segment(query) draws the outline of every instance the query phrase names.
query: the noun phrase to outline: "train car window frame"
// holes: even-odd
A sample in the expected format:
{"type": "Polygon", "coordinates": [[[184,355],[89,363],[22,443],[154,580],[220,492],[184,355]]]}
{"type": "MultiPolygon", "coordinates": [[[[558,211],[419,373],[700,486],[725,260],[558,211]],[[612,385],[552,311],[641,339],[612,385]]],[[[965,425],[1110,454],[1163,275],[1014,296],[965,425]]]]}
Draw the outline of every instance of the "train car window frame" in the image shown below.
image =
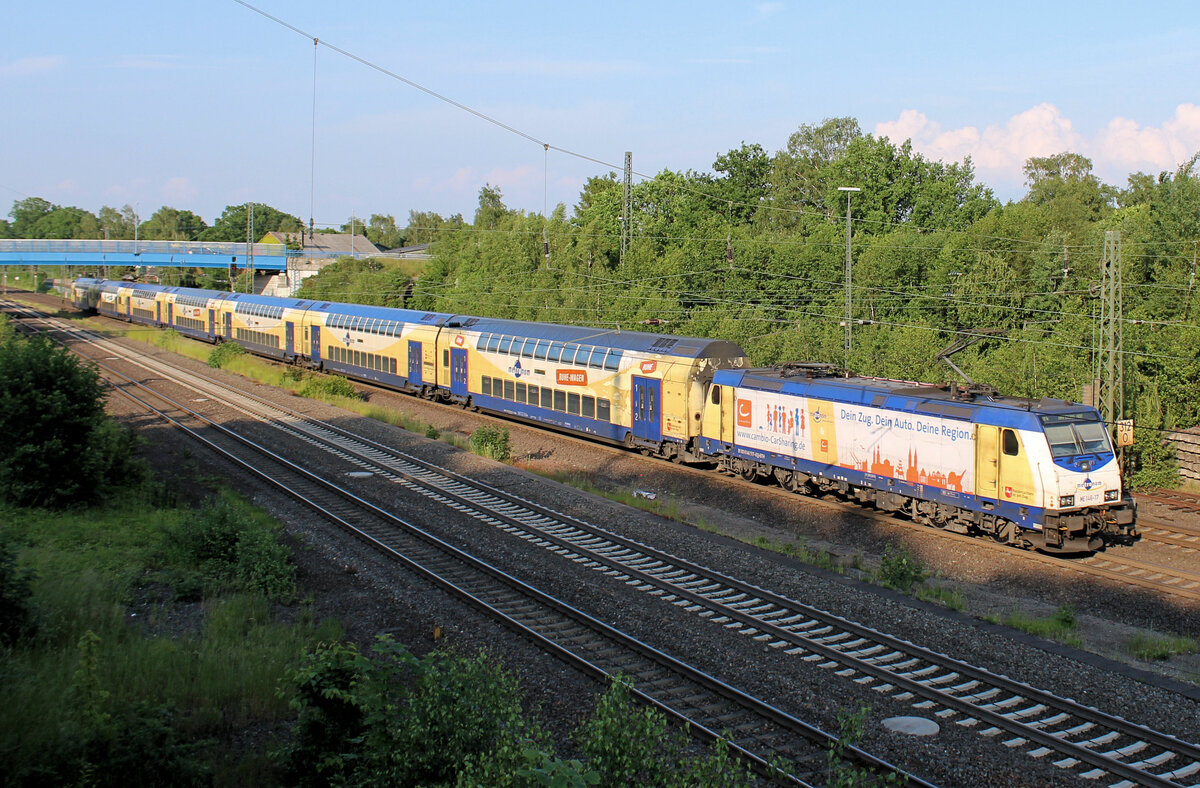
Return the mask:
{"type": "Polygon", "coordinates": [[[481,395],[491,396],[492,390],[492,380],[490,376],[481,376],[481,395]]]}
{"type": "Polygon", "coordinates": [[[710,398],[711,404],[718,405],[721,403],[721,386],[714,384],[711,389],[710,398]]]}
{"type": "Polygon", "coordinates": [[[527,384],[518,381],[515,384],[515,392],[514,401],[525,404],[527,393],[527,384]]]}
{"type": "Polygon", "coordinates": [[[608,371],[619,371],[620,361],[623,353],[619,350],[610,349],[605,356],[603,368],[608,371]]]}
{"type": "Polygon", "coordinates": [[[397,375],[397,365],[398,363],[396,357],[389,357],[389,366],[391,375],[397,375]]]}
{"type": "Polygon", "coordinates": [[[581,415],[587,418],[595,418],[595,397],[584,395],[582,399],[581,415]]]}
{"type": "Polygon", "coordinates": [[[553,408],[555,411],[564,412],[566,411],[566,392],[562,390],[554,390],[553,408]]]}
{"type": "Polygon", "coordinates": [[[501,340],[502,336],[498,334],[492,334],[489,338],[487,348],[487,352],[493,353],[498,352],[498,347],[501,340]]]}
{"type": "Polygon", "coordinates": [[[548,340],[539,340],[536,344],[534,352],[534,356],[535,360],[546,360],[546,355],[550,344],[548,340]]]}
{"type": "Polygon", "coordinates": [[[521,352],[521,357],[533,359],[534,355],[534,351],[537,343],[535,339],[527,339],[525,342],[521,352]]]}
{"type": "Polygon", "coordinates": [[[449,349],[443,349],[442,366],[445,367],[450,367],[450,353],[449,349]]]}
{"type": "Polygon", "coordinates": [[[604,364],[604,359],[607,352],[607,349],[599,347],[595,347],[592,352],[588,361],[589,368],[602,369],[604,364]]]}
{"type": "Polygon", "coordinates": [[[540,399],[539,387],[533,384],[528,384],[527,389],[527,403],[535,406],[539,405],[540,399]]]}
{"type": "Polygon", "coordinates": [[[579,393],[569,392],[567,399],[567,412],[572,415],[580,415],[580,408],[581,396],[579,393]]]}
{"type": "Polygon", "coordinates": [[[504,336],[501,340],[498,352],[502,354],[509,354],[510,348],[514,338],[510,336],[504,336]]]}
{"type": "Polygon", "coordinates": [[[552,342],[546,356],[547,361],[558,363],[560,359],[561,353],[564,348],[564,344],[557,342],[552,342]]]}
{"type": "Polygon", "coordinates": [[[481,351],[486,350],[487,341],[490,337],[490,334],[480,334],[477,341],[476,346],[476,351],[481,351]]]}
{"type": "Polygon", "coordinates": [[[611,420],[611,408],[609,400],[602,398],[597,399],[597,405],[596,418],[601,421],[610,422],[611,420]]]}
{"type": "Polygon", "coordinates": [[[1007,456],[1018,456],[1020,452],[1020,444],[1015,431],[1005,427],[1002,431],[1002,451],[1007,456]]]}
{"type": "Polygon", "coordinates": [[[515,381],[507,379],[503,381],[503,399],[510,401],[515,400],[515,381]]]}
{"type": "Polygon", "coordinates": [[[541,392],[541,398],[540,407],[549,410],[553,410],[553,402],[554,390],[548,387],[542,387],[541,392]]]}

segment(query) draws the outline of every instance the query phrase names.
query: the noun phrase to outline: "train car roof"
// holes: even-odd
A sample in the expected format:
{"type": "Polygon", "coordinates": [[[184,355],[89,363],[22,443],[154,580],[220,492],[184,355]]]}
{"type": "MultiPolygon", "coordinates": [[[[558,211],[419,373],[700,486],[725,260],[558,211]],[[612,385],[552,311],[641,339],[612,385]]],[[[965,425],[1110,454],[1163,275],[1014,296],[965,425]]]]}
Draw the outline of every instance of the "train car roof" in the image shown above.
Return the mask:
{"type": "Polygon", "coordinates": [[[561,342],[580,343],[635,352],[654,353],[685,358],[738,358],[746,355],[740,346],[730,341],[627,330],[590,327],[489,318],[471,318],[456,315],[455,321],[461,320],[463,327],[483,333],[492,333],[561,342]]]}
{"type": "Polygon", "coordinates": [[[568,343],[581,343],[628,351],[688,358],[741,358],[746,356],[744,350],[735,343],[728,341],[626,330],[576,326],[481,317],[337,302],[225,292],[106,280],[78,279],[77,284],[93,282],[101,286],[129,287],[156,292],[167,292],[216,297],[235,302],[313,310],[322,313],[466,329],[482,333],[490,333],[568,343]]]}
{"type": "Polygon", "coordinates": [[[1045,415],[1084,415],[1098,417],[1094,408],[1083,404],[1049,398],[1035,399],[1004,396],[987,386],[959,386],[855,376],[845,377],[835,376],[833,365],[802,364],[773,368],[759,368],[744,370],[729,369],[716,371],[714,379],[715,384],[819,398],[843,403],[885,407],[892,409],[955,418],[975,418],[982,411],[1045,415]]]}

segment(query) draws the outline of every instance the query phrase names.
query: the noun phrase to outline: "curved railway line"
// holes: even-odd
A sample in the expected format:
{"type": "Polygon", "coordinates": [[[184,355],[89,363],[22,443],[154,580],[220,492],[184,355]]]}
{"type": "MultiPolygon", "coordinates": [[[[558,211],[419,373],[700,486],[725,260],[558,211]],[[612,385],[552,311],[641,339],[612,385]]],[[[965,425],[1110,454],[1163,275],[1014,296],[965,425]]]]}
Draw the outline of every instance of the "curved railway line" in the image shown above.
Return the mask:
{"type": "MultiPolygon", "coordinates": [[[[154,360],[126,358],[127,349],[100,336],[39,316],[55,331],[98,346],[110,357],[96,363],[115,390],[204,444],[234,465],[254,474],[425,579],[490,616],[593,678],[627,677],[633,693],[689,727],[693,734],[710,741],[722,738],[760,774],[801,786],[824,784],[828,754],[837,737],[658,650],[537,589],[304,468],[116,369],[106,361],[127,360],[165,379],[207,394],[250,416],[253,408],[282,410],[273,405],[154,360]]],[[[859,769],[899,776],[901,785],[933,786],[853,746],[842,744],[843,760],[859,769]]],[[[319,425],[330,432],[321,447],[365,468],[372,463],[349,454],[347,441],[364,440],[331,425],[319,425]]],[[[315,447],[322,443],[311,429],[304,440],[315,447]]],[[[317,427],[316,421],[291,413],[295,421],[317,427]]],[[[388,477],[388,469],[377,467],[375,472],[388,477]]],[[[270,414],[254,416],[269,422],[270,414]]]]}
{"type": "MultiPolygon", "coordinates": [[[[1184,785],[1200,779],[1200,748],[1163,734],[933,652],[648,547],[323,423],[189,374],[185,384],[294,435],[312,446],[333,452],[358,469],[370,471],[584,567],[590,568],[710,623],[720,625],[826,669],[834,676],[912,704],[918,711],[996,739],[1035,758],[1052,757],[1055,765],[1088,779],[1103,779],[1114,785],[1184,785]]],[[[152,360],[137,360],[163,377],[179,374],[173,368],[152,360]]],[[[658,681],[652,674],[623,669],[635,677],[637,687],[658,681]]],[[[757,732],[761,723],[743,722],[735,730],[757,732]]],[[[1090,567],[1114,577],[1111,565],[1090,567]]],[[[759,733],[753,733],[750,751],[758,749],[759,733]]],[[[672,713],[687,716],[695,711],[675,709],[672,713]]],[[[1121,575],[1124,582],[1141,581],[1121,575]]],[[[717,728],[704,726],[711,736],[717,728]]],[[[762,733],[764,742],[774,734],[762,733]]]]}

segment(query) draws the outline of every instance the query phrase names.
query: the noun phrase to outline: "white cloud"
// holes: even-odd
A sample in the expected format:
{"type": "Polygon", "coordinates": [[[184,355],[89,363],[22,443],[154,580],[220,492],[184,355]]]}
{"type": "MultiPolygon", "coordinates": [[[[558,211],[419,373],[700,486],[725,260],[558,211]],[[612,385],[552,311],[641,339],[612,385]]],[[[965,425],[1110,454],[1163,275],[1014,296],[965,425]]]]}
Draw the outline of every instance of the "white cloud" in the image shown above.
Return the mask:
{"type": "Polygon", "coordinates": [[[756,18],[761,19],[769,18],[784,11],[786,7],[784,3],[780,2],[763,2],[755,5],[756,18]]]}
{"type": "Polygon", "coordinates": [[[1173,117],[1164,123],[1161,128],[1145,127],[1130,119],[1122,117],[1114,118],[1098,136],[1096,147],[1098,155],[1107,161],[1135,170],[1165,171],[1173,169],[1200,150],[1200,106],[1188,103],[1179,105],[1173,117]]]}
{"type": "Polygon", "coordinates": [[[53,56],[42,56],[22,58],[12,62],[0,64],[0,77],[20,77],[55,70],[65,61],[62,56],[55,55],[53,56]]]}
{"type": "Polygon", "coordinates": [[[187,177],[174,177],[167,180],[163,185],[161,189],[162,198],[166,204],[174,205],[187,203],[196,196],[197,192],[187,177]]]}
{"type": "Polygon", "coordinates": [[[1159,127],[1148,127],[1123,117],[1113,118],[1105,128],[1090,136],[1082,133],[1052,104],[1042,103],[1010,118],[1002,124],[990,125],[981,130],[973,125],[947,129],[918,110],[904,110],[896,120],[877,124],[874,133],[891,139],[896,145],[910,138],[914,149],[928,158],[951,162],[970,156],[980,181],[1002,187],[1013,187],[1024,183],[1023,166],[1027,159],[1068,151],[1079,153],[1092,159],[1094,173],[1109,184],[1122,185],[1128,173],[1141,169],[1155,172],[1174,169],[1200,149],[1200,105],[1180,104],[1173,116],[1159,127]]]}

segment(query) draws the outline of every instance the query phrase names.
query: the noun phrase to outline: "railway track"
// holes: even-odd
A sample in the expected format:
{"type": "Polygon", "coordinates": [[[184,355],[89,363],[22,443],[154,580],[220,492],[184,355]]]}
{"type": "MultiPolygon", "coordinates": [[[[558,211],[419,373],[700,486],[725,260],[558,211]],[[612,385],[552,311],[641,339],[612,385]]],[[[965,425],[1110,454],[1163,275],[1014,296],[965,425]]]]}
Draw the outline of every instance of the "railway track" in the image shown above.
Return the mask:
{"type": "MultiPolygon", "coordinates": [[[[285,429],[308,444],[337,454],[358,469],[380,475],[571,562],[590,568],[647,594],[655,603],[675,606],[705,622],[721,626],[829,670],[832,680],[849,681],[907,703],[944,724],[956,724],[1037,758],[1052,758],[1055,765],[1085,778],[1117,785],[1190,785],[1200,778],[1200,747],[936,653],[664,553],[350,433],[197,377],[187,383],[212,397],[227,400],[243,412],[285,429]]],[[[1108,563],[1092,569],[1135,582],[1108,563]]],[[[155,374],[168,375],[172,369],[150,359],[155,374]]]]}
{"type": "MultiPolygon", "coordinates": [[[[600,679],[624,676],[637,696],[689,726],[694,734],[711,741],[721,738],[763,775],[797,785],[822,785],[828,776],[828,754],[838,738],[628,635],[502,571],[356,495],[349,490],[308,471],[280,455],[117,370],[109,361],[128,360],[166,379],[216,396],[220,391],[203,379],[149,359],[121,359],[128,350],[108,340],[68,327],[74,337],[97,345],[110,357],[96,362],[114,389],[211,448],[229,462],[273,485],[432,583],[496,619],[587,674],[600,679]]],[[[842,744],[843,760],[866,773],[895,774],[903,785],[931,785],[851,745],[842,744]]],[[[231,406],[243,412],[256,399],[231,389],[223,391],[231,406]]],[[[325,450],[344,451],[336,445],[325,450]]]]}

